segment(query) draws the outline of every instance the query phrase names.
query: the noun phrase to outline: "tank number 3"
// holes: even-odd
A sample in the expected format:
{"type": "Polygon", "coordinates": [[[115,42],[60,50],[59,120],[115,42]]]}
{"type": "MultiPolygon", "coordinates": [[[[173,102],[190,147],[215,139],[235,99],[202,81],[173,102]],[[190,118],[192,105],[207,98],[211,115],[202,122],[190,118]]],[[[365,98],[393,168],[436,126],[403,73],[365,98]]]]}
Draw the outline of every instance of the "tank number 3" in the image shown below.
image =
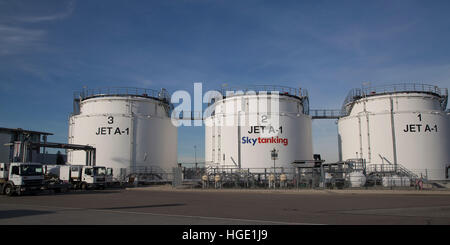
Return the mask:
{"type": "MultiPolygon", "coordinates": [[[[98,127],[96,133],[94,134],[99,135],[129,135],[129,128],[122,129],[119,127],[103,126],[105,127],[98,127]]],[[[114,117],[112,116],[108,116],[107,119],[107,124],[113,124],[114,122],[114,117]]]]}

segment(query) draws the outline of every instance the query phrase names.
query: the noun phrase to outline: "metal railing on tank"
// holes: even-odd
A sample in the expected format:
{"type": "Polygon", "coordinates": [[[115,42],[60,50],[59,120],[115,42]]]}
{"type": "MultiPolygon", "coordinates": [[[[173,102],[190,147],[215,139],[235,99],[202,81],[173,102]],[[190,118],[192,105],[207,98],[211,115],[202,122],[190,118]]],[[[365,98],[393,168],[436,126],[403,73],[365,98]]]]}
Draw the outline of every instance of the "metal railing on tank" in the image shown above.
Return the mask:
{"type": "MultiPolygon", "coordinates": [[[[139,88],[131,87],[106,87],[104,88],[98,88],[92,89],[84,88],[80,91],[74,92],[74,96],[73,111],[72,115],[78,115],[80,112],[80,103],[82,100],[99,97],[120,96],[128,96],[149,98],[156,99],[168,104],[170,104],[170,96],[166,89],[162,88],[160,91],[152,89],[139,88]]],[[[171,104],[168,109],[168,113],[172,106],[171,104]]]]}
{"type": "Polygon", "coordinates": [[[166,89],[161,89],[160,91],[152,89],[139,88],[129,87],[108,87],[104,88],[100,88],[90,89],[85,88],[80,91],[75,92],[74,95],[75,98],[79,98],[82,100],[95,97],[116,96],[136,96],[152,98],[159,99],[165,101],[169,101],[170,97],[166,89]]]}
{"type": "Polygon", "coordinates": [[[288,95],[297,97],[301,98],[304,97],[308,97],[308,93],[306,89],[287,87],[288,86],[272,85],[252,85],[250,86],[233,86],[227,87],[229,86],[222,87],[221,92],[224,97],[229,96],[240,95],[240,92],[246,93],[252,91],[257,93],[262,92],[266,92],[270,95],[270,92],[277,92],[281,95],[288,95]]]}
{"type": "Polygon", "coordinates": [[[441,107],[445,110],[447,105],[448,97],[448,88],[440,88],[434,85],[423,84],[413,83],[403,83],[401,84],[396,84],[370,87],[356,88],[350,90],[344,101],[342,106],[341,111],[342,116],[347,116],[350,112],[352,108],[355,101],[363,98],[378,95],[397,93],[408,92],[415,92],[435,94],[441,98],[441,107]]]}
{"type": "Polygon", "coordinates": [[[256,94],[260,94],[264,93],[269,95],[277,91],[279,95],[296,97],[302,101],[303,107],[303,114],[309,115],[309,98],[307,89],[298,88],[294,88],[285,86],[277,85],[251,85],[249,86],[226,86],[222,87],[220,91],[223,97],[223,98],[235,96],[239,96],[250,92],[254,92],[256,94]]]}

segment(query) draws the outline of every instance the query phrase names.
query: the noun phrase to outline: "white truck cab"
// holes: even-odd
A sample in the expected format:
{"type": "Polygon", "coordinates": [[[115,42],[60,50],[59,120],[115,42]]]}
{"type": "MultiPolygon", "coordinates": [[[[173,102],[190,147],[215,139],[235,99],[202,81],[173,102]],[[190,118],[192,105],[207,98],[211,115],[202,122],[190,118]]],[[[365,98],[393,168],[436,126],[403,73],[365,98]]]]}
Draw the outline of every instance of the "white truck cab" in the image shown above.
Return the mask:
{"type": "Polygon", "coordinates": [[[105,188],[106,172],[106,167],[96,166],[72,165],[64,165],[60,167],[60,175],[59,177],[62,181],[71,183],[76,188],[86,189],[91,188],[105,188]]]}
{"type": "Polygon", "coordinates": [[[2,194],[12,195],[16,194],[20,195],[24,192],[31,191],[33,192],[38,191],[43,187],[43,183],[44,177],[43,168],[42,164],[38,163],[28,163],[14,162],[9,164],[5,163],[0,163],[0,190],[2,194]]]}
{"type": "Polygon", "coordinates": [[[87,183],[89,187],[100,188],[98,187],[103,188],[105,187],[106,175],[106,169],[105,167],[95,166],[85,166],[83,167],[83,171],[82,178],[83,182],[87,183]]]}

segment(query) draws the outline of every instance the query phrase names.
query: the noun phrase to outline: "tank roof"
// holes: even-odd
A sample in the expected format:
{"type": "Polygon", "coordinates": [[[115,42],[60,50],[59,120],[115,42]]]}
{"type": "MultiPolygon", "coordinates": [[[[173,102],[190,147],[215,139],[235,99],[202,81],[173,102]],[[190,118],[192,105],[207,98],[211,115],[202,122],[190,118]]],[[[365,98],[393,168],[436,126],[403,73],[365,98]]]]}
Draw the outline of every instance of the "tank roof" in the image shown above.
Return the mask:
{"type": "Polygon", "coordinates": [[[441,106],[444,111],[446,110],[448,98],[448,88],[440,88],[433,85],[413,83],[400,83],[402,84],[397,84],[378,86],[373,87],[355,88],[350,91],[345,99],[341,109],[341,117],[349,115],[355,101],[360,99],[369,97],[400,93],[423,93],[438,96],[440,99],[441,106]]]}
{"type": "MultiPolygon", "coordinates": [[[[222,87],[220,91],[224,99],[227,95],[227,91],[233,92],[236,91],[241,92],[241,91],[245,93],[251,91],[256,92],[256,94],[259,94],[259,92],[269,92],[266,94],[270,94],[270,92],[277,92],[281,95],[290,96],[299,98],[308,97],[308,93],[306,89],[287,87],[288,86],[272,85],[251,85],[247,86],[229,86],[231,87],[226,86],[222,87]]],[[[242,95],[243,94],[238,94],[228,93],[228,96],[242,95]]]]}
{"type": "Polygon", "coordinates": [[[168,92],[163,88],[159,91],[157,90],[140,88],[130,87],[108,87],[104,88],[89,89],[84,88],[80,91],[76,91],[74,94],[74,100],[84,100],[92,98],[103,97],[139,97],[155,99],[168,103],[170,99],[168,92]]]}
{"type": "Polygon", "coordinates": [[[273,92],[278,92],[279,95],[291,97],[301,100],[303,104],[303,113],[309,115],[309,101],[308,92],[306,89],[298,88],[294,88],[285,86],[275,85],[250,85],[248,86],[223,86],[220,90],[220,94],[221,92],[223,98],[245,95],[245,93],[250,92],[254,92],[259,95],[261,91],[265,94],[269,95],[273,92]]]}

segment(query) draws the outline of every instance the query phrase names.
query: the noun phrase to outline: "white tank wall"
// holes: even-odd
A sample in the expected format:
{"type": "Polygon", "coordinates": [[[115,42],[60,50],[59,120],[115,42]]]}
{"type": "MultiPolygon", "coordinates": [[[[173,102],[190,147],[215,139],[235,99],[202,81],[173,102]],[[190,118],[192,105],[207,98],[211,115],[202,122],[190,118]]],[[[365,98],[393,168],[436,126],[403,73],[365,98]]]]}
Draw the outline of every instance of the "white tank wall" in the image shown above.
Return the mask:
{"type": "Polygon", "coordinates": [[[368,164],[383,164],[380,154],[387,159],[384,164],[395,164],[394,153],[394,146],[396,150],[397,163],[417,174],[427,175],[429,179],[445,179],[445,166],[450,163],[450,124],[449,117],[441,108],[437,96],[423,93],[396,93],[398,94],[373,96],[356,101],[349,116],[339,119],[338,124],[339,139],[341,160],[356,158],[365,158],[368,164]],[[391,114],[391,99],[392,97],[394,130],[395,139],[392,137],[391,114]],[[418,127],[414,126],[416,132],[405,132],[407,125],[420,125],[420,133],[418,127]],[[421,120],[417,115],[421,114],[421,120]],[[428,124],[430,130],[426,130],[428,124]],[[438,128],[436,133],[435,126],[438,128]]]}
{"type": "MultiPolygon", "coordinates": [[[[311,126],[311,117],[302,113],[303,108],[300,99],[284,96],[280,96],[279,107],[279,113],[271,115],[279,117],[279,125],[282,129],[276,128],[277,132],[276,135],[266,136],[260,133],[249,133],[251,126],[268,126],[272,124],[269,114],[266,124],[262,122],[263,113],[256,115],[257,121],[254,123],[247,123],[240,127],[241,135],[238,139],[238,133],[239,127],[236,125],[227,126],[227,125],[220,126],[221,122],[226,123],[228,119],[234,120],[238,118],[237,114],[227,113],[227,108],[235,108],[235,112],[241,110],[241,120],[255,114],[249,112],[249,105],[258,105],[266,95],[247,95],[241,96],[230,97],[215,103],[215,116],[207,118],[205,122],[207,124],[213,122],[215,126],[205,126],[205,160],[207,165],[227,167],[233,167],[239,162],[238,148],[241,144],[241,168],[273,168],[274,163],[269,152],[275,147],[279,151],[276,163],[276,167],[292,168],[291,163],[296,160],[311,160],[313,156],[311,126]],[[277,137],[282,138],[287,138],[288,141],[286,146],[281,143],[268,143],[244,144],[241,138],[248,137],[254,139],[259,137],[264,138],[277,137]]],[[[270,99],[267,103],[270,109],[270,99]]]]}
{"type": "MultiPolygon", "coordinates": [[[[69,134],[69,143],[90,145],[96,147],[96,165],[114,168],[114,176],[119,178],[120,168],[126,168],[128,174],[137,169],[145,168],[160,171],[169,170],[177,165],[177,128],[171,124],[171,120],[167,117],[164,106],[159,101],[148,98],[134,97],[107,97],[86,99],[80,103],[80,114],[70,117],[69,134]],[[106,127],[102,133],[98,134],[99,128],[106,127]],[[111,126],[111,131],[107,128],[111,126]]],[[[68,162],[72,164],[85,164],[85,151],[68,151],[68,162]]]]}

